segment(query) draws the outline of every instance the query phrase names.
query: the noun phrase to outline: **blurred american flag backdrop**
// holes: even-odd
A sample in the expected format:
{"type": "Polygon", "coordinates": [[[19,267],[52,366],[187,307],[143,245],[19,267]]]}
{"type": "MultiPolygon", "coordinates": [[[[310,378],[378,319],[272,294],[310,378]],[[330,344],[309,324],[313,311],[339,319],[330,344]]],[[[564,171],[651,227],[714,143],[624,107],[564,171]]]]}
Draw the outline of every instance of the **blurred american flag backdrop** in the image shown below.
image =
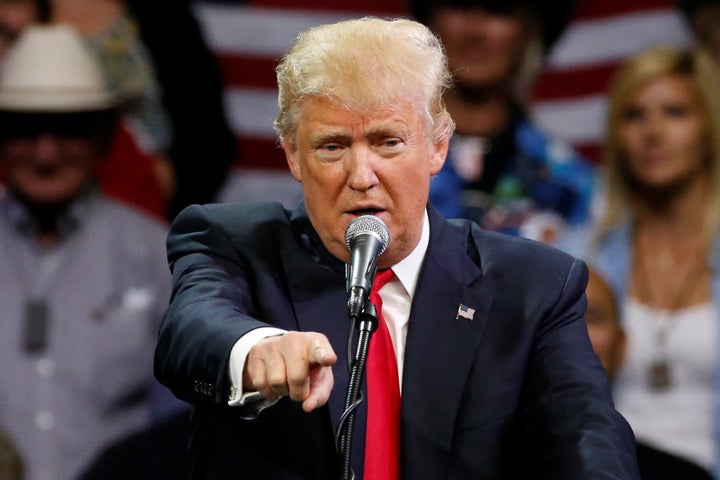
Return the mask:
{"type": "MultiPolygon", "coordinates": [[[[195,0],[195,10],[208,42],[217,57],[225,82],[225,104],[229,121],[238,139],[238,159],[226,186],[221,194],[221,200],[272,198],[292,202],[300,193],[287,172],[283,154],[277,145],[272,125],[277,110],[274,68],[284,51],[289,48],[298,32],[314,25],[369,15],[384,17],[408,16],[405,0],[313,0],[303,1],[281,0],[226,1],[195,0]]],[[[531,115],[547,130],[568,141],[593,162],[598,162],[602,134],[606,90],[612,74],[623,59],[649,46],[661,44],[689,44],[691,37],[683,18],[671,0],[580,0],[574,19],[553,48],[531,94],[531,115]]]]}

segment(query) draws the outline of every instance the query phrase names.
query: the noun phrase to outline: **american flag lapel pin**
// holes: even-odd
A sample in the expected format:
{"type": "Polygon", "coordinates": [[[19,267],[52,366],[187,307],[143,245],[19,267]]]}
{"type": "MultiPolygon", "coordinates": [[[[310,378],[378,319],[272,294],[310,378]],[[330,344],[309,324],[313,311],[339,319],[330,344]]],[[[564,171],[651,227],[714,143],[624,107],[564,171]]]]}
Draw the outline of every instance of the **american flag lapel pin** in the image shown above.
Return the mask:
{"type": "Polygon", "coordinates": [[[462,318],[469,321],[472,321],[474,316],[475,310],[474,308],[471,308],[463,304],[460,304],[457,312],[456,319],[462,318]]]}

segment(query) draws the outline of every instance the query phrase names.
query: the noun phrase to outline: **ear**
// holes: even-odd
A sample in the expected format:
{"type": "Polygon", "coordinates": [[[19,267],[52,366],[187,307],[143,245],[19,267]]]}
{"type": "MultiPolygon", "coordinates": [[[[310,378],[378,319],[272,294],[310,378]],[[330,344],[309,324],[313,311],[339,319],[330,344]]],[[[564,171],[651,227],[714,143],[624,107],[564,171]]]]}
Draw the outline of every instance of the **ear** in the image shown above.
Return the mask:
{"type": "Polygon", "coordinates": [[[440,171],[443,166],[445,162],[449,147],[449,135],[439,142],[431,145],[432,150],[431,154],[430,165],[430,171],[431,175],[435,175],[440,171]]]}
{"type": "Polygon", "coordinates": [[[302,182],[302,172],[299,161],[298,156],[297,147],[295,143],[288,139],[283,139],[281,144],[285,153],[286,158],[290,171],[292,175],[298,182],[302,182]]]}

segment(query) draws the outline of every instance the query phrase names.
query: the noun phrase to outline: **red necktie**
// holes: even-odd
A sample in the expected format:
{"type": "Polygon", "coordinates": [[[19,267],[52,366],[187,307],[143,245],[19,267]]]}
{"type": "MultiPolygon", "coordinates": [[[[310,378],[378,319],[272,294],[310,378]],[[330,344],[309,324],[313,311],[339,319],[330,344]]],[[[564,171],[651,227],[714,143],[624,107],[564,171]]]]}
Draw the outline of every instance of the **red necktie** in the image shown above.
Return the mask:
{"type": "Polygon", "coordinates": [[[391,338],[382,314],[382,301],[378,292],[380,288],[393,278],[393,270],[388,269],[378,272],[370,295],[370,301],[376,305],[379,323],[378,328],[373,334],[370,341],[367,363],[367,414],[364,477],[365,480],[397,480],[399,476],[399,443],[400,397],[397,364],[391,338]]]}

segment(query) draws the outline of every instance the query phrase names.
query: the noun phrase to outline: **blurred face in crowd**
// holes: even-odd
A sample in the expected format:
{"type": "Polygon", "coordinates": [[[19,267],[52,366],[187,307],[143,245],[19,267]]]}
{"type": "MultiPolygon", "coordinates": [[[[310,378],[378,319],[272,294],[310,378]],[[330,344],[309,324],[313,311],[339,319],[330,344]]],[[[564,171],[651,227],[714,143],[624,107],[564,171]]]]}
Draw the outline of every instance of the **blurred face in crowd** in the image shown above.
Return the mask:
{"type": "Polygon", "coordinates": [[[588,303],[587,311],[585,316],[589,335],[594,350],[600,359],[608,377],[612,377],[622,362],[625,353],[626,339],[624,332],[620,326],[617,309],[613,294],[606,282],[596,273],[591,268],[586,292],[588,303]]]}
{"type": "Polygon", "coordinates": [[[36,205],[50,207],[64,205],[78,196],[94,180],[99,162],[100,151],[97,144],[91,137],[91,126],[86,123],[91,120],[83,116],[69,115],[18,116],[16,120],[9,120],[3,124],[14,126],[6,129],[0,142],[0,160],[7,185],[22,197],[36,205]]]}
{"type": "Polygon", "coordinates": [[[390,229],[391,239],[389,250],[379,259],[381,267],[395,264],[409,254],[419,241],[428,194],[430,178],[443,166],[449,140],[433,144],[421,115],[417,109],[410,106],[400,106],[392,111],[380,108],[371,108],[359,112],[343,107],[326,97],[310,97],[302,102],[298,120],[298,127],[294,139],[284,139],[283,144],[293,176],[302,183],[306,205],[310,219],[325,245],[332,254],[346,262],[350,259],[344,236],[346,227],[353,219],[365,214],[372,214],[382,219],[390,229]]]}
{"type": "Polygon", "coordinates": [[[458,85],[467,88],[483,88],[500,85],[512,81],[519,69],[530,41],[537,32],[535,25],[527,11],[518,7],[500,12],[491,12],[479,7],[473,8],[442,6],[435,11],[430,26],[442,40],[446,48],[450,71],[454,74],[458,85]]]}
{"type": "Polygon", "coordinates": [[[624,109],[618,137],[626,158],[628,173],[638,187],[651,190],[662,191],[679,187],[705,176],[708,153],[708,132],[706,127],[705,114],[698,96],[688,78],[678,75],[657,78],[638,90],[632,97],[624,109]]]}

